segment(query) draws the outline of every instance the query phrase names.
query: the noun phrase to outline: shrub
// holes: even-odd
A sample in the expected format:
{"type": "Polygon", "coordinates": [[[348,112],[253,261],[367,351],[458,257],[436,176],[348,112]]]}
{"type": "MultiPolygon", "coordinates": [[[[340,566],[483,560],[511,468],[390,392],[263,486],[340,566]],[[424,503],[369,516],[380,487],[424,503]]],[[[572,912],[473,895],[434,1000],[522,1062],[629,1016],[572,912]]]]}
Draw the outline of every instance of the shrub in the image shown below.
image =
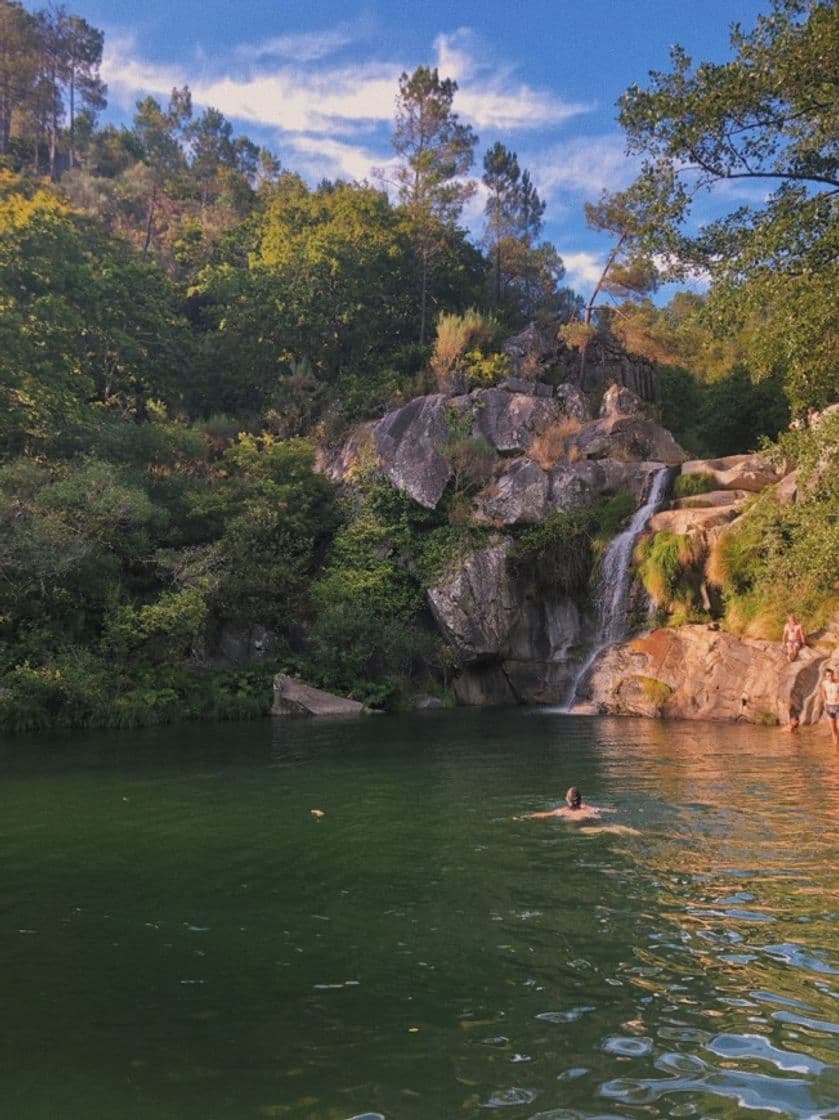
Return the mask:
{"type": "MultiPolygon", "coordinates": [[[[497,323],[493,317],[471,308],[461,315],[454,313],[441,313],[437,321],[437,333],[431,360],[431,367],[439,392],[449,392],[456,388],[465,388],[465,363],[464,356],[468,350],[474,350],[482,344],[487,344],[497,331],[497,323]],[[458,385],[458,379],[464,383],[458,385]]],[[[476,363],[472,355],[472,365],[476,363]]]]}
{"type": "Polygon", "coordinates": [[[524,530],[519,536],[508,555],[508,563],[515,572],[528,572],[542,589],[572,595],[587,588],[592,568],[592,518],[589,510],[570,513],[553,511],[540,523],[524,530]]]}
{"type": "Polygon", "coordinates": [[[646,591],[656,606],[667,606],[676,596],[685,556],[685,543],[679,535],[669,532],[663,531],[642,538],[636,546],[635,555],[638,572],[646,591]]]}
{"type": "Polygon", "coordinates": [[[676,498],[690,497],[710,492],[716,489],[716,483],[712,477],[704,473],[678,474],[673,486],[673,493],[676,498]]]}
{"type": "Polygon", "coordinates": [[[635,679],[638,681],[643,695],[651,704],[660,709],[666,702],[672,694],[673,690],[667,683],[657,678],[639,675],[635,679]]]}

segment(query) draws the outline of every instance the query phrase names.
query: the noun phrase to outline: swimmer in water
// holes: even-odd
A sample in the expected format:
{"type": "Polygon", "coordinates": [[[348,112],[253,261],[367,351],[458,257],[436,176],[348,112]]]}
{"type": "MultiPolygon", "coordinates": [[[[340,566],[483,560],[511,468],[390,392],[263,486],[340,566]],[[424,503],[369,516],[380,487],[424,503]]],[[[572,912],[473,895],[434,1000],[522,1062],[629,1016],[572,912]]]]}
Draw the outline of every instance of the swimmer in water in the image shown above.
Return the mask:
{"type": "Polygon", "coordinates": [[[565,796],[565,804],[553,810],[528,814],[523,819],[538,819],[559,818],[564,820],[582,823],[588,821],[599,819],[602,813],[608,813],[614,810],[589,805],[583,802],[581,793],[578,787],[572,786],[568,790],[565,796]]]}

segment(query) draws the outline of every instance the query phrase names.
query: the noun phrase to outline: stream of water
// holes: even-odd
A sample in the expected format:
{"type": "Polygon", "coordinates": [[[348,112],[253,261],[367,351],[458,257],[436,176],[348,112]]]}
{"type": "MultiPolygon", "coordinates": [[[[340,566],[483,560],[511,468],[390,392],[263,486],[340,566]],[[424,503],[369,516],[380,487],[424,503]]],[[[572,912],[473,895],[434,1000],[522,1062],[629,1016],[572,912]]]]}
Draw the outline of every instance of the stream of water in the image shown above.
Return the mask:
{"type": "Polygon", "coordinates": [[[579,689],[587,679],[594,664],[603,651],[626,636],[628,628],[628,605],[631,576],[631,560],[635,541],[663,499],[669,481],[670,473],[667,467],[663,467],[652,476],[645,501],[636,511],[625,529],[613,538],[600,560],[595,606],[597,613],[597,629],[591,650],[571,683],[565,700],[559,710],[568,712],[573,708],[579,689]]]}
{"type": "Polygon", "coordinates": [[[16,1120],[475,1120],[493,1114],[517,1120],[649,1120],[672,1117],[816,1120],[839,1114],[839,763],[822,728],[793,737],[766,728],[555,716],[513,710],[444,712],[343,722],[271,721],[0,742],[1,1115],[16,1120]],[[615,809],[600,828],[514,818],[556,804],[573,782],[590,802],[615,809]]]}

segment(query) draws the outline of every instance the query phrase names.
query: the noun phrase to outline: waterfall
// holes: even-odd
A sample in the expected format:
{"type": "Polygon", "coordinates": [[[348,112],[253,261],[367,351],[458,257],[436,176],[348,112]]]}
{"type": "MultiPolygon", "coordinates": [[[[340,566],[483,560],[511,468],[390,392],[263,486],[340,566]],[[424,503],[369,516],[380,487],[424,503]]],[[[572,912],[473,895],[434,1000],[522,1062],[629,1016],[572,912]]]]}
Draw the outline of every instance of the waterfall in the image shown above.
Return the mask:
{"type": "Polygon", "coordinates": [[[607,647],[623,639],[628,630],[628,602],[630,583],[630,562],[635,541],[662,500],[670,475],[668,467],[662,467],[653,475],[645,501],[634,514],[628,526],[609,543],[601,560],[595,604],[598,616],[597,630],[592,650],[573,680],[561,710],[568,711],[573,707],[577,692],[601,652],[607,647]]]}

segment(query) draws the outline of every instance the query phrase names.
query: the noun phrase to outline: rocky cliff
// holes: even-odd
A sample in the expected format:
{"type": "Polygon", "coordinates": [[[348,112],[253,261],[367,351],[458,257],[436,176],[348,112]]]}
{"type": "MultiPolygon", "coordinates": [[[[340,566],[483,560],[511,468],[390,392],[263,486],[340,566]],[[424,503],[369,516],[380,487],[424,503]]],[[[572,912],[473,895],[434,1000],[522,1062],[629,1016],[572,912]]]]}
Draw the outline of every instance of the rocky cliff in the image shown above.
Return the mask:
{"type": "MultiPolygon", "coordinates": [[[[820,669],[839,644],[839,622],[817,650],[809,649],[790,667],[778,644],[738,638],[713,627],[687,626],[644,633],[595,654],[599,634],[597,608],[586,594],[569,594],[510,562],[518,534],[555,513],[572,513],[618,493],[628,494],[639,509],[663,465],[678,473],[700,476],[705,492],[669,501],[651,517],[647,530],[676,533],[707,552],[717,536],[736,521],[750,497],[771,485],[781,501],[795,501],[796,479],[758,454],[703,461],[691,460],[654,417],[655,382],[653,369],[596,339],[587,360],[587,378],[610,381],[596,415],[592,414],[593,393],[583,393],[574,375],[579,359],[532,327],[506,344],[516,375],[494,387],[454,396],[439,393],[418,398],[357,429],[344,446],[322,456],[321,468],[338,482],[350,483],[361,460],[374,461],[390,483],[426,509],[436,509],[454,478],[452,440],[473,440],[495,458],[489,480],[471,500],[471,519],[489,530],[487,545],[460,559],[427,593],[429,610],[458,667],[452,690],[461,704],[564,703],[573,682],[582,679],[581,695],[602,712],[709,719],[785,720],[792,704],[804,723],[819,718],[818,685],[820,669]],[[556,386],[539,377],[565,372],[568,379],[556,386]]],[[[637,620],[649,616],[649,603],[637,580],[627,592],[637,620]]]]}

